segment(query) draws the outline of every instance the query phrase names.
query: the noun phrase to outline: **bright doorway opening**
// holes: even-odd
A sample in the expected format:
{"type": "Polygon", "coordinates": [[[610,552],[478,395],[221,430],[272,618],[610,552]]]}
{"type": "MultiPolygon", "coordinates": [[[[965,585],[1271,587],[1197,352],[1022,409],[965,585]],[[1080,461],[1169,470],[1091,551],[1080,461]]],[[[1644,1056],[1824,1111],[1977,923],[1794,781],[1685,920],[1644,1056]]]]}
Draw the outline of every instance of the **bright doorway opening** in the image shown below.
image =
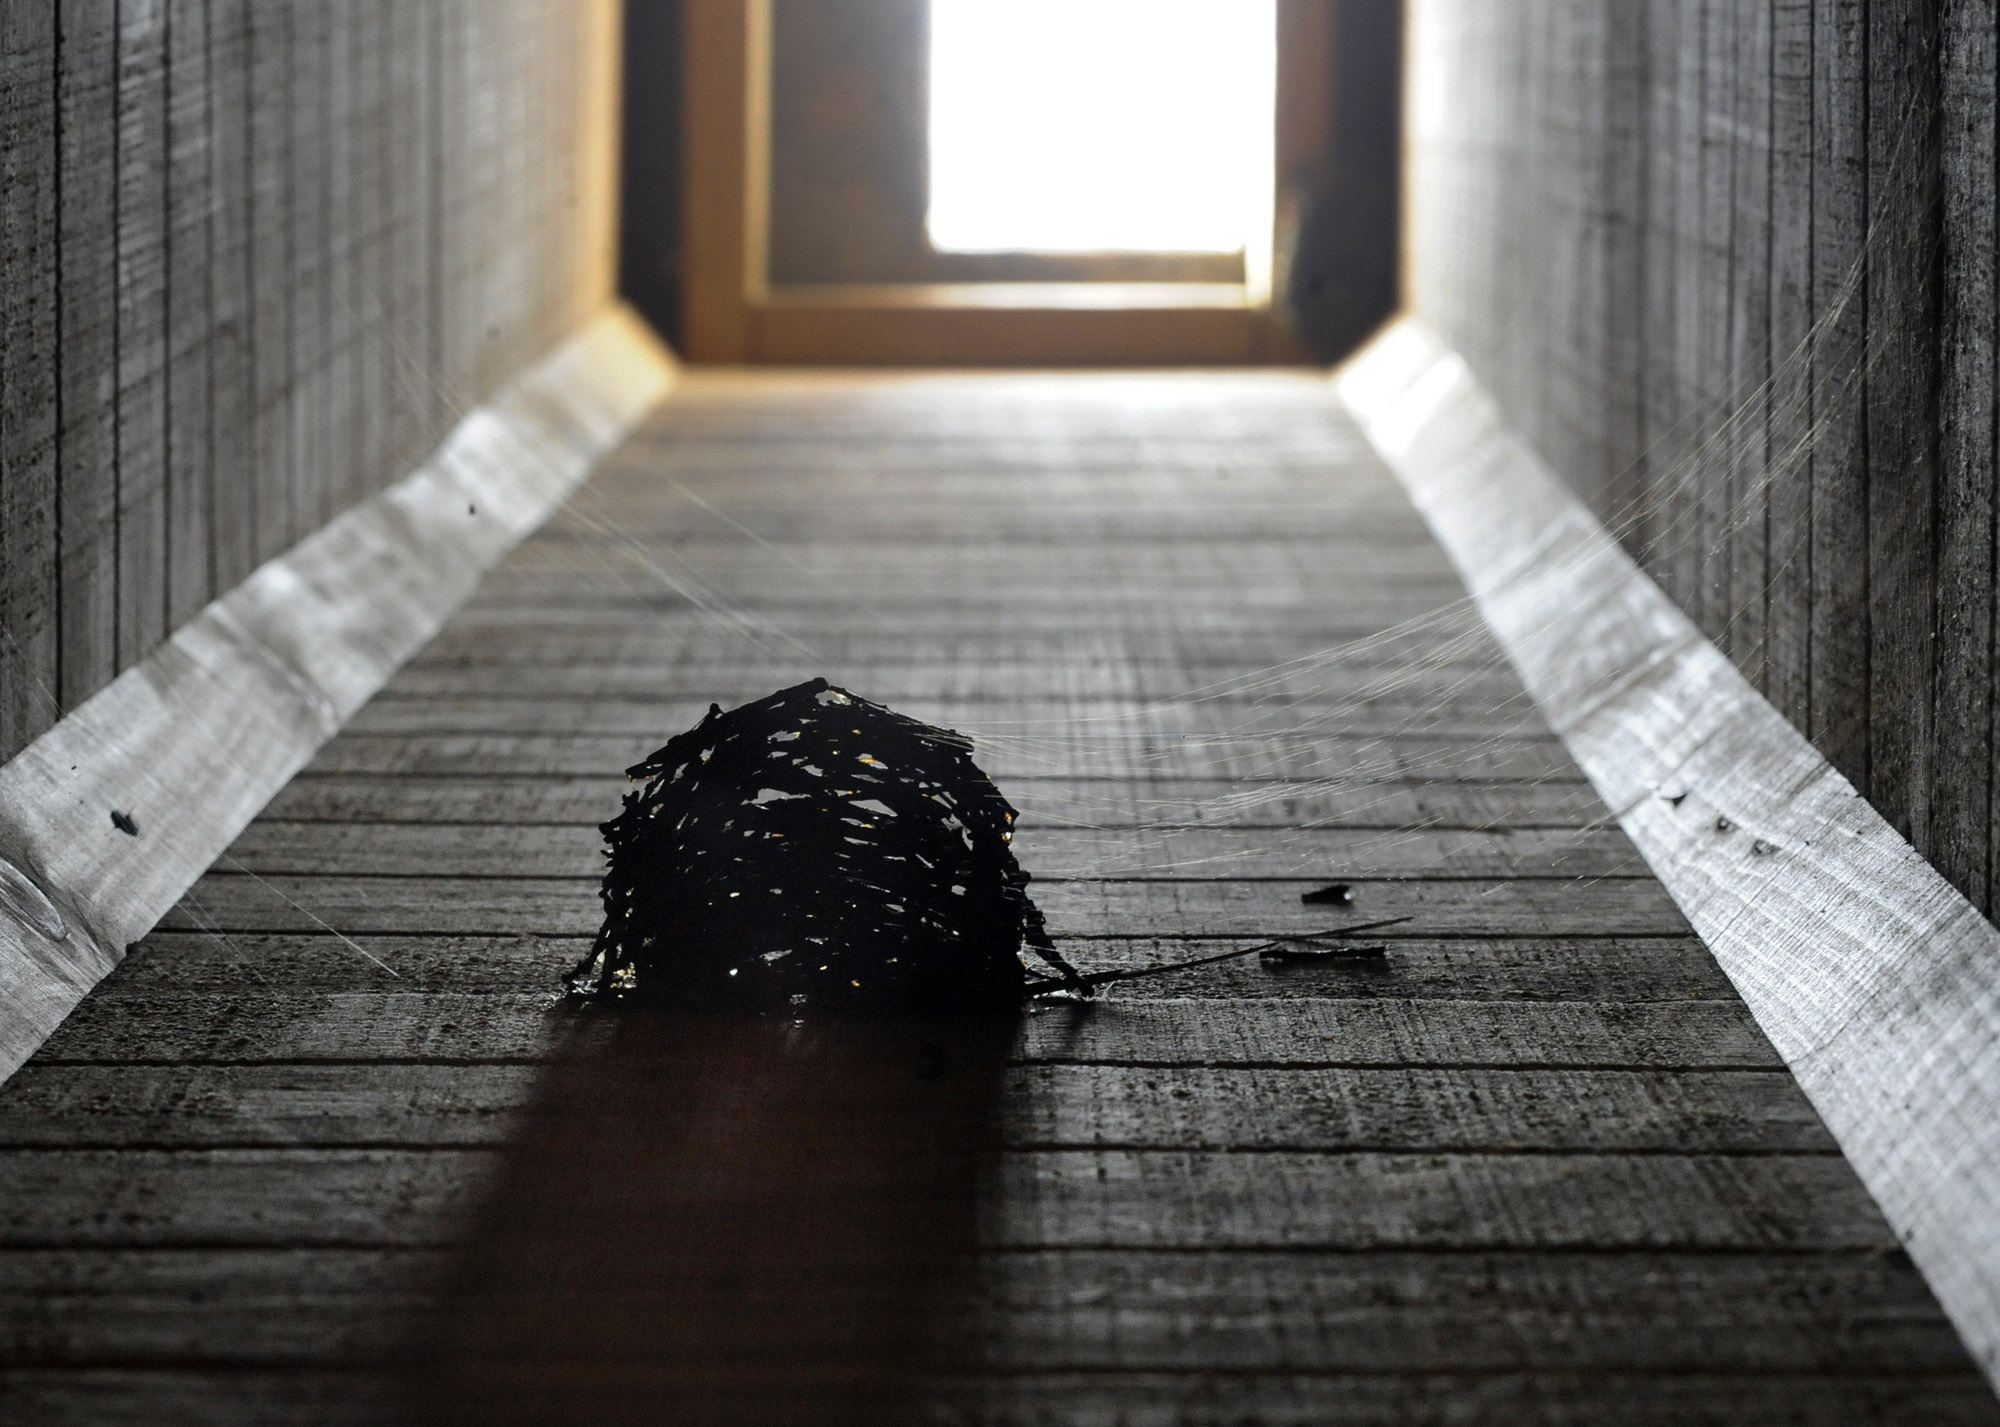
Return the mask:
{"type": "Polygon", "coordinates": [[[1272,195],[1276,33],[1275,0],[931,0],[928,238],[937,249],[960,252],[1247,252],[1268,241],[1272,195]]]}

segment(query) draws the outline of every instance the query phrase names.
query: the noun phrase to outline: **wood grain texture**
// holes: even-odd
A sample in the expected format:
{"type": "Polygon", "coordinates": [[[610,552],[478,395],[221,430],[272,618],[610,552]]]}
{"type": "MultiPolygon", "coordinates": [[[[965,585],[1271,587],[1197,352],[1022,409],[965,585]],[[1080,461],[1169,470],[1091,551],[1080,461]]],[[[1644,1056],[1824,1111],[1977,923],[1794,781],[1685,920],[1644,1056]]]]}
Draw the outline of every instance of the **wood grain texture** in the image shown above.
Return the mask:
{"type": "MultiPolygon", "coordinates": [[[[987,761],[995,776],[1202,779],[1250,783],[1320,779],[1335,787],[1365,786],[1388,779],[1456,778],[1472,782],[1573,779],[1575,764],[1554,739],[1418,738],[1390,740],[1370,735],[1212,738],[1134,730],[1127,735],[1078,743],[1061,739],[1048,747],[1001,747],[987,761]]],[[[345,734],[325,753],[318,769],[328,773],[460,776],[523,775],[586,775],[628,766],[660,745],[656,735],[576,735],[467,732],[432,733],[404,728],[378,733],[380,715],[374,715],[367,729],[345,734]]],[[[462,718],[446,710],[455,726],[462,718]]]]}
{"type": "MultiPolygon", "coordinates": [[[[1734,998],[1730,984],[1693,937],[1636,939],[1511,937],[1387,937],[1379,964],[1300,966],[1278,974],[1253,960],[1158,977],[1149,983],[1149,995],[1173,997],[1208,988],[1236,999],[1284,999],[1303,994],[1388,995],[1406,999],[1631,1002],[1684,1002],[1734,998]]],[[[101,995],[238,992],[247,974],[270,976],[299,991],[328,992],[349,988],[361,966],[383,975],[371,956],[393,968],[397,987],[414,991],[460,990],[529,993],[545,989],[552,975],[583,957],[582,938],[531,936],[352,937],[351,944],[325,933],[218,933],[157,930],[145,941],[146,956],[126,961],[101,995]]],[[[1092,941],[1087,958],[1096,967],[1152,965],[1256,944],[1255,936],[1240,933],[1226,938],[1116,937],[1092,941]]]]}
{"type": "MultiPolygon", "coordinates": [[[[1521,829],[1586,826],[1602,820],[1602,809],[1587,784],[1559,780],[1482,784],[1437,780],[1423,782],[1383,781],[1327,785],[1307,781],[1231,787],[1231,796],[1217,800],[1217,784],[1158,780],[1127,784],[1084,780],[1015,780],[1010,798],[1023,815],[1023,830],[1048,822],[1079,827],[1189,827],[1521,829]]],[[[313,775],[296,779],[266,807],[268,817],[295,822],[394,822],[596,826],[615,813],[631,782],[622,776],[444,778],[313,775]]]]}
{"type": "Polygon", "coordinates": [[[430,463],[254,575],[0,768],[0,857],[14,886],[0,931],[0,973],[8,992],[0,1032],[0,1063],[18,1066],[76,1002],[175,901],[263,804],[470,592],[482,571],[534,527],[665,388],[671,368],[632,319],[615,309],[461,424],[430,463]],[[129,836],[111,822],[113,809],[133,822],[129,836]]]}
{"type": "Polygon", "coordinates": [[[1996,465],[1994,392],[2000,380],[1996,365],[1996,209],[2000,209],[1994,164],[1985,160],[1995,148],[1996,66],[1994,13],[1989,5],[1951,5],[1944,9],[1940,83],[1953,100],[1940,214],[1943,327],[1937,407],[1937,488],[1936,756],[1930,761],[1926,850],[1932,862],[1978,906],[1990,904],[1993,863],[1993,624],[2000,573],[1995,567],[1996,489],[2000,489],[2000,465],[1996,465]]]}
{"type": "Polygon", "coordinates": [[[1989,1184],[2000,1160],[2000,1137],[1985,1106],[2000,1084],[1995,977],[2000,935],[1756,693],[1534,455],[1436,334],[1412,319],[1391,332],[1341,379],[1342,394],[1376,437],[1462,569],[1529,688],[1746,999],[1920,1265],[1989,1376],[2000,1370],[2000,1265],[1989,1184]]]}
{"type": "Polygon", "coordinates": [[[1929,843],[1938,643],[1936,516],[1939,349],[1938,317],[1940,148],[1936,132],[1945,116],[1938,74],[1939,6],[1918,1],[1866,7],[1867,179],[1871,222],[1865,272],[1870,354],[1866,383],[1869,679],[1868,730],[1869,790],[1888,823],[1923,852],[1929,843]]]}
{"type": "Polygon", "coordinates": [[[207,274],[212,329],[209,334],[210,559],[214,591],[233,589],[257,564],[253,459],[255,374],[252,369],[251,247],[251,107],[248,0],[208,0],[209,69],[209,262],[207,274]]]}
{"type": "MultiPolygon", "coordinates": [[[[1007,1156],[981,1228],[986,1248],[1303,1250],[1412,1249],[1479,1251],[1499,1248],[1892,1251],[1895,1239],[1844,1163],[1830,1156],[1331,1154],[1303,1151],[1256,1159],[1204,1151],[1023,1151],[1007,1156]],[[1761,1208],[1776,1199],[1800,1206],[1778,1223],[1761,1208]]],[[[135,1247],[440,1247],[448,1245],[497,1167],[494,1150],[441,1148],[422,1150],[14,1150],[0,1159],[0,1248],[126,1244],[135,1247]]],[[[690,1182],[684,1204],[698,1203],[699,1185],[690,1182]]],[[[614,1243],[624,1225],[600,1228],[614,1243]]]]}
{"type": "Polygon", "coordinates": [[[115,0],[65,0],[58,8],[59,218],[60,254],[57,287],[59,345],[56,351],[61,409],[58,455],[58,540],[61,707],[74,707],[118,672],[116,624],[117,457],[115,365],[117,348],[116,227],[105,219],[116,206],[117,105],[116,98],[117,10],[115,0]]]}
{"type": "MultiPolygon", "coordinates": [[[[162,924],[176,930],[308,931],[331,924],[352,933],[477,935],[511,932],[584,936],[603,921],[596,877],[323,876],[261,875],[219,869],[188,889],[188,901],[167,914],[162,924]]],[[[1675,903],[1650,877],[1550,881],[1483,879],[1426,881],[1357,879],[1357,902],[1374,918],[1406,917],[1405,934],[1586,936],[1679,936],[1687,925],[1675,903]]],[[[1037,899],[1057,936],[1164,935],[1211,936],[1234,925],[1247,925],[1263,936],[1302,935],[1362,919],[1353,907],[1332,918],[1298,898],[1326,881],[1324,875],[1264,882],[1158,878],[1037,882],[1037,899]]]]}
{"type": "Polygon", "coordinates": [[[355,11],[351,23],[327,25],[324,35],[325,97],[320,121],[326,135],[326,165],[321,191],[325,209],[325,378],[327,410],[334,415],[327,436],[328,466],[320,481],[326,503],[318,524],[365,493],[359,472],[380,467],[383,459],[375,424],[378,414],[359,366],[370,325],[363,307],[370,287],[365,262],[373,237],[373,188],[366,177],[380,171],[383,160],[372,151],[367,102],[374,62],[373,46],[374,12],[365,4],[355,11]],[[360,460],[342,459],[341,447],[350,445],[360,460]]]}
{"type": "Polygon", "coordinates": [[[1864,6],[1856,0],[1835,0],[1814,7],[1812,229],[1815,339],[1811,352],[1816,398],[1810,472],[1812,491],[1811,709],[1806,731],[1837,769],[1861,787],[1867,787],[1869,613],[1864,386],[1869,350],[1865,288],[1870,200],[1866,184],[1866,90],[1864,6]]]}
{"type": "MultiPolygon", "coordinates": [[[[1168,881],[1220,877],[1267,881],[1331,878],[1336,872],[1350,881],[1407,878],[1439,880],[1620,878],[1646,874],[1643,862],[1617,827],[1533,831],[1436,831],[1414,828],[1368,831],[1276,828],[1156,830],[1017,826],[1014,847],[1025,868],[1040,881],[1120,876],[1168,881]]],[[[394,876],[420,866],[427,876],[594,879],[602,875],[602,844],[595,828],[467,825],[288,823],[266,816],[245,831],[229,848],[230,868],[267,877],[309,872],[327,876],[394,876]]]]}
{"type": "MultiPolygon", "coordinates": [[[[1664,1377],[1648,1372],[1587,1370],[1407,1375],[1363,1373],[1249,1372],[1191,1384],[1185,1374],[1101,1370],[1025,1373],[938,1382],[930,1399],[949,1421],[980,1427],[1080,1418],[1130,1423],[1137,1427],[1178,1427],[1192,1413],[1252,1412],[1267,1427],[1395,1427],[1415,1421],[1445,1422],[1470,1409],[1483,1420],[1588,1427],[1611,1419],[1646,1427],[1681,1427],[1690,1422],[1726,1427],[1742,1413],[1758,1421],[1800,1427],[1844,1416],[1912,1426],[1987,1422],[1984,1408],[1964,1391],[1963,1376],[1860,1382],[1819,1373],[1775,1372],[1759,1379],[1719,1374],[1664,1377]]],[[[196,1419],[220,1400],[254,1400],[270,1427],[361,1427],[382,1421],[403,1405],[392,1373],[326,1369],[280,1372],[186,1366],[169,1368],[13,1370],[3,1380],[35,1420],[65,1427],[147,1427],[165,1415],[196,1419]]],[[[664,1385],[658,1373],[593,1365],[538,1395],[515,1392],[509,1404],[522,1413],[562,1413],[589,1386],[593,1421],[623,1416],[639,1420],[656,1407],[664,1385]]]]}
{"type": "MultiPolygon", "coordinates": [[[[1433,998],[1417,1001],[1313,995],[1349,989],[1321,978],[1318,985],[1277,982],[1286,994],[1224,1001],[1212,995],[1163,1000],[1117,998],[1104,1016],[1047,1013],[1031,1018],[1016,1053],[1026,1060],[1175,1066],[1308,1067],[1322,1064],[1655,1069],[1771,1070],[1780,1063],[1745,1011],[1734,1002],[1508,1004],[1433,998]]],[[[574,1040],[601,1041],[613,1028],[552,1004],[545,988],[567,965],[545,951],[543,987],[534,991],[412,994],[395,990],[397,962],[376,963],[345,945],[334,952],[359,990],[313,994],[108,995],[88,1019],[66,1023],[47,1044],[46,1063],[300,1063],[419,1059],[497,1063],[551,1060],[574,1040]]]]}
{"type": "MultiPolygon", "coordinates": [[[[1010,1147],[1266,1151],[1382,1149],[1698,1153],[1836,1153],[1832,1141],[1782,1073],[1754,1071],[1649,1072],[1422,1068],[1190,1069],[1169,1076],[1157,1069],[1074,1064],[1016,1067],[1007,1077],[1002,1136],[1010,1147]]],[[[197,1144],[207,1147],[504,1145],[531,1104],[538,1070],[530,1064],[348,1064],[338,1065],[217,1065],[190,1076],[178,1065],[84,1065],[24,1070],[0,1112],[0,1146],[68,1149],[197,1144]]]]}
{"type": "Polygon", "coordinates": [[[0,761],[13,756],[261,564],[410,470],[475,406],[603,306],[611,292],[605,248],[616,90],[603,83],[617,39],[611,0],[548,8],[523,0],[465,10],[445,55],[439,0],[336,8],[278,0],[54,0],[7,7],[6,40],[5,382],[4,584],[0,584],[0,761]],[[439,182],[442,144],[469,130],[482,136],[475,148],[454,147],[455,180],[491,197],[483,208],[448,205],[439,182]],[[444,253],[468,299],[450,308],[452,342],[433,341],[444,253]],[[469,51],[504,30],[510,60],[500,68],[469,51]],[[441,370],[445,356],[464,357],[454,379],[441,370]]]}
{"type": "Polygon", "coordinates": [[[165,621],[168,628],[178,627],[207,604],[215,591],[211,537],[214,501],[210,340],[216,323],[210,289],[214,164],[209,149],[213,134],[207,0],[168,0],[166,27],[166,368],[164,388],[167,409],[165,621]]]}
{"type": "Polygon", "coordinates": [[[6,194],[0,222],[0,273],[12,275],[0,290],[0,749],[20,745],[53,723],[58,711],[60,613],[56,515],[58,482],[57,291],[59,280],[59,191],[54,180],[59,133],[54,69],[55,15],[47,5],[11,4],[0,10],[0,191],[6,194]]]}
{"type": "Polygon", "coordinates": [[[1764,484],[1770,464],[1772,194],[1773,182],[1773,12],[1770,4],[1725,6],[1730,23],[1725,110],[1729,136],[1731,188],[1721,208],[1730,213],[1728,373],[1736,397],[1726,449],[1728,484],[1723,522],[1728,562],[1723,596],[1725,649],[1756,687],[1764,686],[1768,667],[1768,593],[1771,582],[1769,497],[1764,484]]]}
{"type": "MultiPolygon", "coordinates": [[[[1874,1371],[1950,1368],[1935,1355],[1937,1312],[1876,1258],[1859,1254],[1819,1270],[1786,1255],[1378,1253],[1314,1257],[1247,1252],[1195,1256],[1129,1251],[1029,1252],[995,1260],[948,1327],[991,1369],[1173,1371],[1189,1317],[1202,1319],[1219,1363],[1231,1371],[1368,1372],[1388,1351],[1401,1351],[1415,1370],[1519,1369],[1524,1341],[1542,1369],[1708,1372],[1818,1373],[1848,1365],[1874,1371]],[[1116,1321],[1074,1302],[1072,1277],[1092,1279],[1126,1306],[1116,1321]],[[1272,1302],[1319,1303],[1316,1322],[1275,1334],[1268,1318],[1272,1302]],[[1860,1294],[1882,1301],[1885,1313],[1844,1323],[1831,1322],[1836,1301],[1860,1294]],[[1589,1324],[1588,1334],[1553,1331],[1565,1310],[1589,1324]],[[1631,1295],[1635,1278],[1655,1286],[1647,1302],[1631,1295]]],[[[82,1363],[111,1356],[164,1369],[221,1342],[232,1366],[278,1368],[315,1358],[362,1364],[397,1349],[401,1337],[420,1327],[430,1278],[448,1268],[447,1256],[424,1250],[334,1249],[280,1251],[242,1249],[216,1253],[16,1250],[0,1255],[0,1312],[19,1360],[82,1363]],[[45,1312],[31,1295],[44,1282],[83,1310],[67,1318],[45,1312]],[[212,1296],[205,1273],[225,1274],[239,1292],[212,1296]]]]}
{"type": "MultiPolygon", "coordinates": [[[[1878,1421],[1902,1411],[1991,1422],[1996,1408],[1944,1316],[1756,1021],[1532,710],[1407,501],[1319,381],[1284,375],[934,379],[695,372],[565,509],[503,561],[449,625],[0,1090],[0,1382],[48,1416],[255,1412],[260,1420],[364,1421],[415,1375],[434,1393],[424,1420],[645,1422],[691,1402],[717,1421],[895,1420],[849,1408],[879,1370],[926,1421],[1878,1421]],[[1107,988],[1100,1000],[937,1036],[926,1080],[906,1029],[657,1021],[564,1002],[558,982],[598,928],[594,831],[628,785],[618,771],[717,700],[747,697],[827,667],[967,730],[1022,815],[1016,845],[1070,957],[1093,969],[1137,969],[1386,915],[1381,957],[1282,967],[1248,959],[1107,988]],[[884,1343],[920,1304],[923,1373],[883,1367],[884,1343]],[[1351,906],[1302,906],[1299,894],[1337,877],[1355,889],[1351,906]],[[964,1119],[938,1084],[991,1098],[991,1122],[964,1119]],[[936,1149],[982,1133],[977,1174],[936,1149]],[[958,1240],[939,1233],[940,1203],[964,1211],[958,1240]]],[[[1563,44],[1599,44],[1580,11],[1563,44]]]]}
{"type": "Polygon", "coordinates": [[[1446,336],[1532,443],[1711,640],[1984,913],[1995,908],[1994,669],[1993,440],[1996,419],[1993,158],[1996,18],[1991,4],[1921,0],[1671,0],[1636,8],[1609,0],[1435,0],[1412,11],[1411,308],[1446,336]]]}
{"type": "Polygon", "coordinates": [[[119,0],[116,59],[117,150],[114,225],[116,236],[116,626],[118,666],[130,668],[166,636],[167,551],[167,142],[167,0],[119,0]]]}
{"type": "Polygon", "coordinates": [[[251,568],[285,550],[293,523],[291,374],[293,365],[290,289],[286,279],[292,235],[288,202],[290,10],[284,5],[245,2],[243,12],[246,25],[248,192],[247,232],[249,329],[248,342],[250,458],[255,477],[242,493],[254,536],[251,568]]]}
{"type": "Polygon", "coordinates": [[[327,260],[330,225],[338,219],[328,212],[325,192],[334,143],[327,111],[329,11],[311,0],[275,0],[283,10],[286,43],[283,61],[284,222],[288,231],[281,276],[287,300],[286,360],[287,443],[282,453],[287,518],[278,548],[287,548],[323,523],[330,508],[331,415],[328,325],[331,274],[327,260]]]}
{"type": "Polygon", "coordinates": [[[1795,727],[1808,728],[1811,708],[1811,609],[1813,597],[1813,521],[1811,465],[1815,443],[1814,323],[1814,5],[1811,0],[1775,0],[1772,10],[1769,346],[1773,377],[1767,405],[1769,586],[1766,593],[1767,656],[1763,692],[1795,727]]]}

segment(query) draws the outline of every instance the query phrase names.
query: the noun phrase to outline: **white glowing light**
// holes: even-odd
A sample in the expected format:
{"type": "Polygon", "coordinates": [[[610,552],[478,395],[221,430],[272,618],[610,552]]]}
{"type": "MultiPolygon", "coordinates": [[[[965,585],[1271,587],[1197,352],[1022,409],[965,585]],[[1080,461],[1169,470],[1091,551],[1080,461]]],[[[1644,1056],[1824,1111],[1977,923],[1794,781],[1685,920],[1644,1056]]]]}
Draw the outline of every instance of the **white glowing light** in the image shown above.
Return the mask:
{"type": "Polygon", "coordinates": [[[931,0],[929,235],[936,248],[952,251],[1152,251],[1233,252],[1244,249],[1271,203],[1276,0],[931,0]]]}

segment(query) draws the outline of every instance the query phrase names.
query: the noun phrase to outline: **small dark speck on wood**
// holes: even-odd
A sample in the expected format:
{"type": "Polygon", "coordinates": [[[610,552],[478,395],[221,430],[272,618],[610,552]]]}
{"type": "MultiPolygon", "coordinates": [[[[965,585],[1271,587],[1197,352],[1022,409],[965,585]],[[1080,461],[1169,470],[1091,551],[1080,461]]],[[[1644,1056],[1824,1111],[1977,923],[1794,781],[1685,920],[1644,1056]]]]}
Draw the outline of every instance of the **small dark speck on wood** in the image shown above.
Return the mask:
{"type": "Polygon", "coordinates": [[[139,833],[139,828],[135,820],[128,813],[114,809],[110,813],[110,818],[113,825],[117,830],[129,836],[137,837],[139,833]]]}
{"type": "Polygon", "coordinates": [[[1299,897],[1302,904],[1328,905],[1350,905],[1354,899],[1352,888],[1349,884],[1335,882],[1304,893],[1299,897]]]}

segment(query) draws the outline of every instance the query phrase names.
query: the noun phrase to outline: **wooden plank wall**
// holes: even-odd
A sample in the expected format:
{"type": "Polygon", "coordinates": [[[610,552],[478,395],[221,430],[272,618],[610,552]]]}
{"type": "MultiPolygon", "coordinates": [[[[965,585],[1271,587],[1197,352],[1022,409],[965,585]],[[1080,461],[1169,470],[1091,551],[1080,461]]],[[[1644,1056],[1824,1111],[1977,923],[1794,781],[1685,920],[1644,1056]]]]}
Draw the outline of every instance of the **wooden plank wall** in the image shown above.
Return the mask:
{"type": "Polygon", "coordinates": [[[0,761],[12,755],[255,567],[413,467],[463,412],[576,326],[612,294],[618,0],[370,0],[337,6],[280,0],[0,0],[0,546],[0,761]]]}
{"type": "Polygon", "coordinates": [[[1990,915],[2000,886],[2000,838],[1995,838],[1995,328],[1995,5],[1985,0],[1533,0],[1420,0],[1411,7],[1411,305],[1462,351],[1520,428],[1761,691],[1955,884],[1990,915]]]}
{"type": "Polygon", "coordinates": [[[1301,373],[870,376],[697,370],[338,735],[0,1092],[0,1420],[50,1424],[729,1424],[925,1423],[937,1427],[1387,1427],[1391,1423],[1993,1427],[2000,1405],[1748,1009],[1533,708],[1421,517],[1320,378],[1301,373]],[[1014,844],[1057,941],[1081,968],[1136,968],[1381,920],[1379,957],[1269,965],[1254,957],[1109,987],[1096,1010],[1051,1005],[1014,1028],[690,1023],[563,1004],[558,985],[600,927],[601,823],[631,784],[619,771],[701,716],[817,675],[962,732],[1021,816],[1014,844]],[[1352,905],[1302,904],[1329,877],[1352,881],[1352,905]],[[390,1410],[413,1363],[426,1393],[401,1416],[390,1410]]]}

